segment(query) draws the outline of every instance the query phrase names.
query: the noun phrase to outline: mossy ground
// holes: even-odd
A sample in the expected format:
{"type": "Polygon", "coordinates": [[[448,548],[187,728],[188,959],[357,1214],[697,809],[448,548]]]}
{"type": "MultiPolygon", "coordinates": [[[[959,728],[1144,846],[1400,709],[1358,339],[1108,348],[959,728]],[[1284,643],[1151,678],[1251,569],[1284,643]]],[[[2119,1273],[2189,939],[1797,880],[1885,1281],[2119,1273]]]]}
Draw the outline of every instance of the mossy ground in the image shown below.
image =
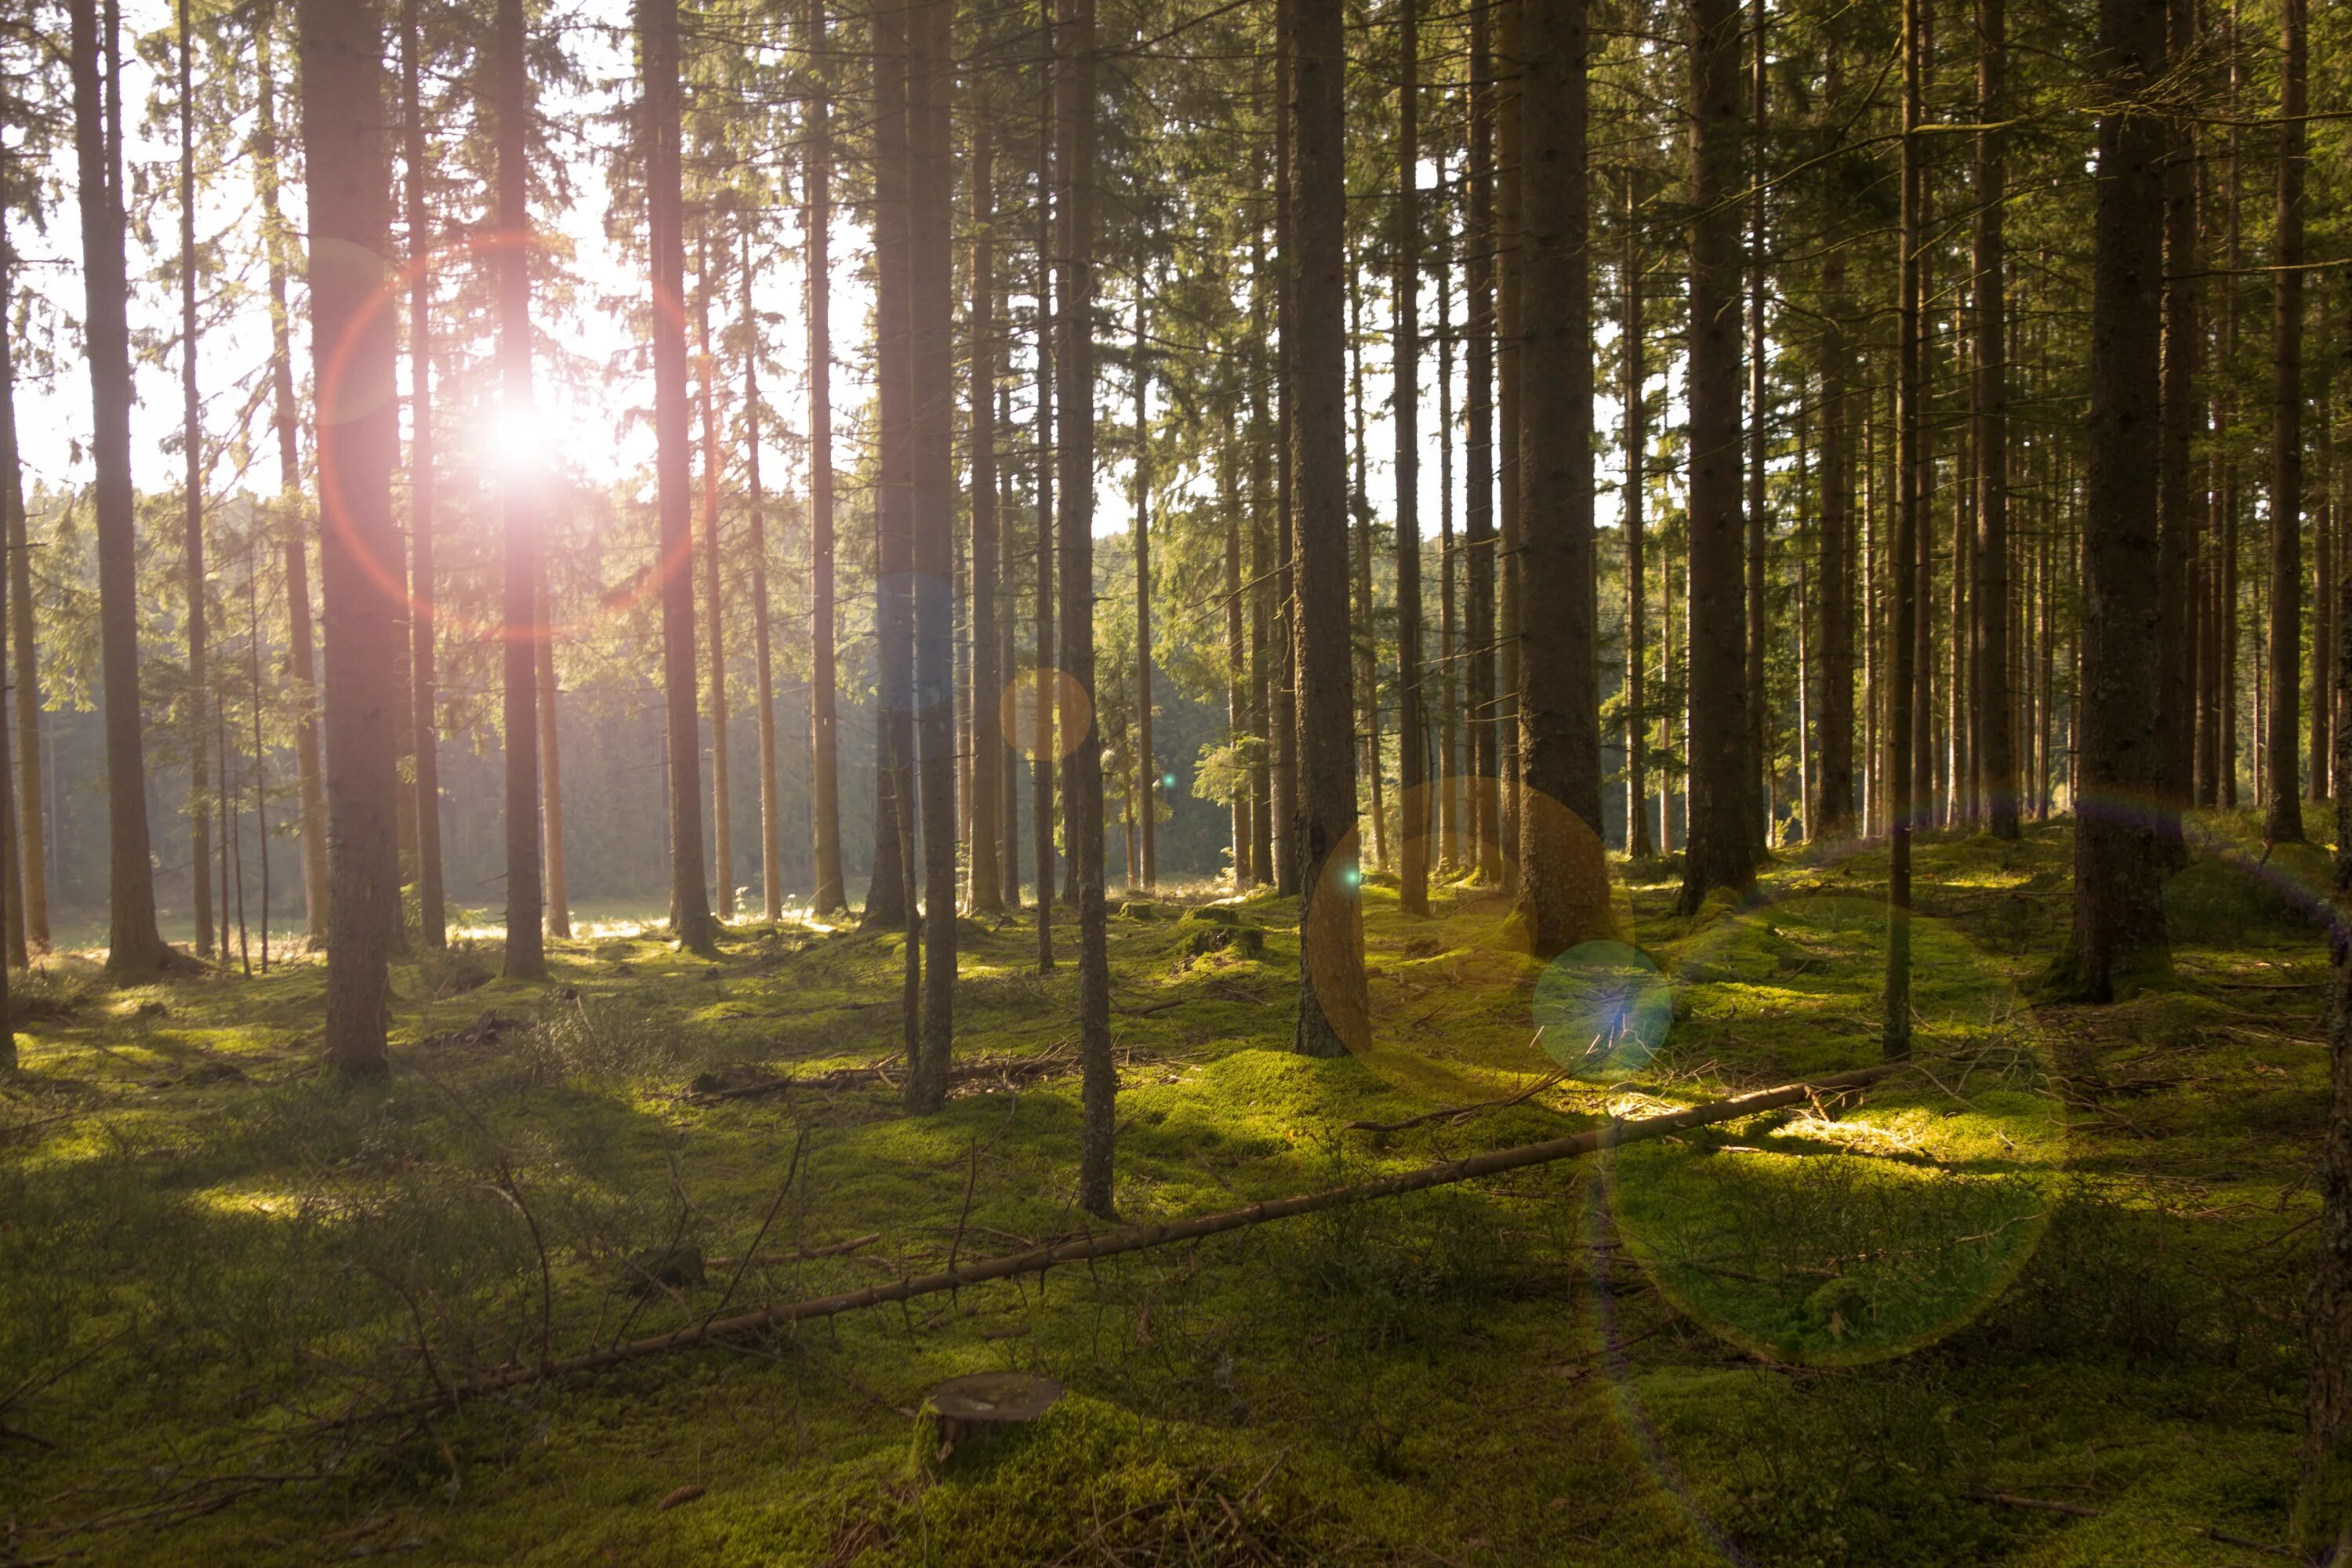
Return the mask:
{"type": "MultiPolygon", "coordinates": [[[[443,1379],[670,1327],[719,1307],[829,1292],[1072,1233],[1077,1084],[1070,1073],[964,1084],[941,1116],[907,1120],[887,1083],[720,1100],[690,1088],[877,1062],[898,1046],[900,939],[800,925],[738,928],[713,965],[638,935],[553,944],[549,984],[506,984],[478,946],[397,970],[394,1075],[365,1086],[318,1074],[319,969],[115,991],[59,959],[18,998],[24,1068],[0,1098],[0,1561],[300,1563],[373,1554],[446,1563],[2248,1563],[2284,1534],[2300,1428],[2300,1311],[2326,1078],[2318,1016],[2326,959],[2294,863],[2258,864],[2237,822],[2203,825],[2197,864],[2175,881],[2176,980],[2117,1008],[2025,1008],[2013,989],[2063,941],[2068,837],[2035,826],[2021,845],[1930,836],[1918,855],[1921,1074],[1868,1095],[1656,1146],[828,1321],[765,1342],[651,1360],[403,1426],[367,1414],[443,1379]],[[914,1412],[937,1381],[995,1367],[1047,1372],[1071,1393],[1031,1430],[948,1456],[914,1412]],[[694,1247],[709,1260],[702,1286],[648,1286],[641,1262],[694,1247]],[[1983,1501],[1996,1492],[2097,1510],[2090,1517],[1983,1501]],[[791,1255],[872,1233],[867,1247],[810,1262],[791,1255]]],[[[1295,903],[1242,903],[1255,945],[1160,902],[1112,921],[1120,1093],[1118,1203],[1130,1220],[1213,1210],[1875,1058],[1883,855],[1790,858],[1765,879],[1772,905],[1674,919],[1664,881],[1628,889],[1634,942],[1666,977],[1670,1026],[1618,1052],[1562,1046],[1555,977],[1515,952],[1499,900],[1456,888],[1426,923],[1367,892],[1374,1037],[1355,1059],[1311,1062],[1285,1052],[1297,973],[1295,903]],[[1564,1060],[1577,1071],[1515,1106],[1387,1134],[1347,1129],[1526,1089],[1564,1060]]],[[[963,921],[959,1053],[964,1059],[1055,1054],[1075,1036],[1074,929],[1045,977],[1028,923],[963,921]]]]}

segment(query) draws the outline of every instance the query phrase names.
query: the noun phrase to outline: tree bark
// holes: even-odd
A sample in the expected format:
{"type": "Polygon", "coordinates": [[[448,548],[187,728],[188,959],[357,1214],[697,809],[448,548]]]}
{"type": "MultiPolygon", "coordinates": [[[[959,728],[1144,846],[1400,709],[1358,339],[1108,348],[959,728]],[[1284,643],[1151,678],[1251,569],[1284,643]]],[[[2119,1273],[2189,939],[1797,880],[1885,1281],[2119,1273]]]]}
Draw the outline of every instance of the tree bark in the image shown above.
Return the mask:
{"type": "Polygon", "coordinates": [[[2273,284],[2272,485],[2270,498],[2270,622],[2266,843],[2303,842],[2299,754],[2302,622],[2303,406],[2305,166],[2306,136],[2304,0],[2282,0],[2281,134],[2277,175],[2273,284]]]}
{"type": "Polygon", "coordinates": [[[226,957],[225,934],[216,947],[210,878],[212,857],[209,809],[210,773],[205,542],[205,458],[198,369],[197,297],[198,258],[195,244],[194,125],[192,0],[177,0],[177,22],[181,334],[184,458],[184,584],[188,660],[191,868],[194,948],[197,955],[226,957]]]}
{"type": "Polygon", "coordinates": [[[1522,578],[1542,585],[1547,608],[1522,626],[1520,901],[1536,953],[1548,958],[1589,939],[1616,933],[1602,836],[1593,504],[1593,375],[1589,241],[1587,0],[1552,0],[1522,8],[1518,43],[1522,160],[1522,363],[1542,368],[1522,378],[1517,430],[1522,578]]]}
{"type": "MultiPolygon", "coordinates": [[[[421,0],[402,0],[405,208],[409,261],[409,340],[411,379],[409,480],[410,565],[409,621],[417,889],[423,944],[430,951],[446,947],[446,920],[437,775],[436,623],[434,406],[431,371],[433,341],[428,147],[423,114],[421,0]]],[[[265,866],[268,837],[261,835],[265,866]]]]}
{"type": "Polygon", "coordinates": [[[725,618],[721,562],[721,496],[727,467],[719,432],[719,363],[710,330],[710,306],[718,283],[714,251],[723,255],[724,244],[713,246],[714,219],[707,205],[698,226],[696,370],[701,432],[702,469],[699,500],[699,526],[711,786],[713,914],[723,924],[736,916],[731,799],[730,718],[727,683],[725,618]]]}
{"type": "MultiPolygon", "coordinates": [[[[1819,533],[1820,700],[1814,712],[1818,763],[1809,835],[1826,843],[1852,837],[1857,826],[1854,768],[1853,501],[1853,435],[1856,419],[1867,416],[1868,399],[1853,397],[1854,353],[1848,329],[1855,310],[1843,251],[1835,247],[1822,261],[1822,322],[1820,353],[1822,384],[1821,525],[1819,533]]],[[[1843,112],[1843,48],[1833,41],[1829,46],[1822,110],[1827,117],[1843,112]]]]}
{"type": "Polygon", "coordinates": [[[1764,146],[1768,110],[1768,16],[1766,0],[1757,0],[1749,63],[1751,111],[1747,138],[1749,153],[1748,248],[1747,270],[1747,479],[1745,590],[1747,764],[1749,773],[1751,853],[1759,863],[1769,852],[1774,836],[1771,721],[1767,682],[1768,605],[1765,573],[1771,523],[1767,488],[1769,424],[1766,310],[1769,291],[1767,235],[1769,186],[1764,146]]]}
{"type": "Polygon", "coordinates": [[[1738,188],[1741,158],[1740,15],[1735,0],[1691,0],[1692,247],[1688,384],[1689,713],[1689,824],[1680,910],[1695,913],[1711,889],[1751,885],[1756,868],[1756,784],[1743,659],[1747,615],[1742,595],[1738,212],[1731,203],[1738,188]]]}
{"type": "MultiPolygon", "coordinates": [[[[503,704],[507,909],[503,973],[509,979],[537,979],[544,976],[538,729],[538,646],[545,635],[539,611],[544,476],[530,453],[509,451],[499,483],[503,537],[503,704]]],[[[536,417],[532,367],[528,186],[528,125],[532,108],[521,0],[499,0],[497,15],[496,193],[498,231],[499,362],[502,411],[512,427],[526,430],[536,417]]]]}
{"type": "Polygon", "coordinates": [[[1159,782],[1153,721],[1150,520],[1152,484],[1144,279],[1139,275],[1137,289],[1134,385],[1135,389],[1134,560],[1135,576],[1137,762],[1139,852],[1138,867],[1141,886],[1148,891],[1157,887],[1156,803],[1159,782]]]}
{"type": "MultiPolygon", "coordinates": [[[[1973,369],[1977,527],[1974,591],[1980,637],[1972,681],[1977,714],[1978,752],[1989,826],[1995,837],[2014,841],[2020,837],[2014,749],[2015,709],[2010,679],[2010,558],[2007,387],[2009,329],[2006,297],[2007,260],[2003,215],[2006,194],[2004,132],[1989,128],[1977,133],[1972,257],[1975,302],[1973,369]]],[[[1993,127],[2007,114],[2005,0],[1977,0],[1979,121],[1993,127]]]]}
{"type": "MultiPolygon", "coordinates": [[[[10,557],[0,575],[0,634],[12,627],[19,633],[14,687],[16,732],[30,756],[37,757],[37,687],[33,676],[32,641],[27,587],[20,586],[30,575],[19,567],[26,550],[26,523],[15,400],[15,274],[5,211],[0,211],[0,545],[10,557]]],[[[42,839],[37,766],[16,774],[5,760],[6,736],[0,733],[0,780],[9,781],[8,820],[0,824],[0,891],[5,897],[7,963],[25,967],[31,952],[46,949],[46,912],[37,932],[33,921],[35,897],[42,883],[37,858],[42,839]]],[[[0,1047],[13,1053],[13,1026],[0,1020],[0,1047]]],[[[5,1011],[5,975],[0,975],[0,1015],[5,1011]]]]}
{"type": "Polygon", "coordinates": [[[1503,878],[1496,708],[1496,597],[1497,551],[1495,525],[1495,254],[1498,244],[1493,204],[1493,68],[1487,8],[1472,7],[1467,174],[1465,403],[1466,435],[1465,546],[1468,558],[1465,616],[1469,665],[1465,685],[1469,713],[1469,809],[1474,863],[1481,884],[1498,885],[1503,878]]]}
{"type": "Polygon", "coordinates": [[[1916,778],[1916,625],[1926,605],[1916,568],[1923,541],[1925,438],[1922,311],[1925,175],[1921,141],[1924,0],[1904,0],[1902,14],[1903,89],[1895,398],[1895,528],[1887,574],[1889,606],[1886,664],[1889,671],[1884,789],[1886,804],[1883,817],[1889,836],[1888,937],[1882,1021],[1882,1049],[1889,1060],[1908,1056],[1911,1039],[1910,904],[1912,837],[1917,790],[1916,778]]]}
{"type": "Polygon", "coordinates": [[[1276,431],[1276,596],[1273,730],[1274,750],[1269,801],[1275,816],[1272,843],[1276,890],[1284,897],[1299,894],[1302,885],[1300,743],[1297,704],[1299,608],[1296,594],[1296,496],[1294,443],[1297,384],[1292,337],[1296,315],[1292,289],[1297,233],[1294,219],[1293,93],[1295,79],[1291,0],[1276,0],[1275,28],[1275,259],[1274,303],[1276,329],[1275,374],[1278,385],[1276,431]]]}
{"type": "Polygon", "coordinates": [[[302,119],[310,234],[309,281],[313,326],[326,674],[328,837],[331,870],[324,1050],[330,1067],[348,1073],[383,1073],[389,999],[388,956],[397,932],[394,717],[406,695],[396,688],[394,616],[382,584],[400,557],[391,515],[391,478],[398,442],[393,319],[377,306],[389,245],[391,169],[384,139],[383,30],[376,0],[302,0],[299,8],[302,119]]]}
{"type": "Polygon", "coordinates": [[[1500,884],[1516,894],[1520,856],[1521,768],[1518,708],[1521,687],[1520,641],[1522,613],[1520,559],[1519,400],[1523,383],[1521,281],[1523,150],[1517,88],[1521,0],[1492,0],[1496,36],[1496,90],[1491,100],[1496,168],[1492,184],[1498,427],[1495,731],[1500,884]]]}
{"type": "Polygon", "coordinates": [[[1299,672],[1299,791],[1301,876],[1307,900],[1302,921],[1301,991],[1294,1048],[1309,1057],[1337,1057],[1349,1049],[1345,1030],[1361,1024],[1367,1005],[1362,958],[1349,633],[1348,504],[1344,409],[1345,192],[1344,106],[1345,47],[1342,0],[1289,0],[1291,32],[1286,42],[1293,70],[1294,249],[1285,257],[1296,346],[1291,365],[1297,404],[1293,418],[1299,672]]]}
{"type": "MultiPolygon", "coordinates": [[[[2084,516],[2083,647],[2074,891],[2069,988],[2093,1003],[2116,999],[2167,965],[2165,916],[2155,835],[2145,817],[2116,805],[2143,798],[2159,778],[2158,751],[2163,742],[2157,685],[2148,676],[2164,654],[2157,532],[2166,128],[2153,114],[2116,110],[2100,117],[2094,264],[2089,471],[2084,516]]],[[[2130,104],[2166,70],[2165,0],[2101,0],[2097,65],[2105,103],[2130,104]]],[[[2286,809],[2300,811],[2290,787],[2286,809]]]]}
{"type": "Polygon", "coordinates": [[[157,929],[152,875],[138,648],[135,498],[131,469],[130,409],[132,394],[127,318],[126,227],[121,194],[119,26],[110,0],[101,16],[98,0],[72,0],[71,58],[85,288],[84,342],[93,392],[96,519],[100,565],[101,698],[106,748],[110,868],[110,977],[142,979],[164,967],[172,957],[157,929]]]}
{"type": "Polygon", "coordinates": [[[1640,237],[1641,208],[1638,171],[1630,164],[1624,174],[1624,211],[1620,259],[1622,387],[1624,429],[1623,527],[1627,588],[1626,674],[1627,842],[1629,858],[1645,861],[1656,853],[1649,825],[1648,757],[1651,746],[1647,681],[1646,461],[1648,437],[1646,390],[1648,375],[1640,237]]]}
{"type": "MultiPolygon", "coordinates": [[[[1092,546],[1095,363],[1093,337],[1097,86],[1094,0],[1058,0],[1055,116],[1059,271],[1055,345],[1059,360],[1059,571],[1066,674],[1090,699],[1096,690],[1092,546]]],[[[1063,768],[1066,831],[1076,874],[1079,929],[1078,1001],[1082,1098],[1078,1198],[1086,1212],[1104,1218],[1113,1215],[1113,1145],[1117,1073],[1111,1056],[1100,739],[1088,728],[1064,715],[1069,727],[1063,768]]]]}
{"type": "Polygon", "coordinates": [[[741,226],[741,251],[748,528],[751,563],[760,777],[761,857],[763,917],[772,924],[782,914],[782,807],[775,721],[767,532],[761,460],[762,412],[757,366],[764,337],[753,294],[752,221],[747,215],[741,226]]]}
{"type": "Polygon", "coordinates": [[[1056,124],[1049,45],[1037,153],[1036,322],[1035,464],[1034,653],[1031,794],[1033,845],[1037,891],[1035,929],[1039,973],[1050,973],[1055,966],[1051,923],[1056,869],[1054,830],[1055,722],[1058,697],[1054,645],[1055,360],[1054,275],[1054,140],[1056,124]]]}
{"type": "Polygon", "coordinates": [[[954,70],[951,31],[953,0],[924,0],[909,11],[907,64],[908,173],[909,521],[914,593],[912,716],[919,742],[924,954],[926,963],[919,1053],[910,1053],[907,1102],[913,1110],[932,1111],[943,1104],[952,1050],[957,952],[957,740],[952,593],[955,522],[953,443],[955,393],[951,259],[952,139],[949,99],[954,70]]]}
{"type": "Polygon", "coordinates": [[[1420,438],[1418,414],[1421,342],[1418,313],[1421,238],[1417,184],[1420,155],[1418,0],[1398,0],[1401,62],[1397,183],[1393,217],[1391,375],[1396,509],[1394,555],[1397,602],[1401,907],[1409,915],[1428,913],[1429,848],[1422,625],[1421,541],[1418,507],[1420,438]]]}
{"type": "Polygon", "coordinates": [[[972,834],[970,841],[971,904],[976,913],[995,914],[1005,909],[1004,875],[1017,876],[1017,868],[1002,855],[1005,740],[1002,731],[1000,699],[1008,673],[1000,663],[1003,636],[999,612],[1001,542],[997,504],[996,426],[997,339],[993,143],[986,93],[976,89],[971,98],[971,163],[972,244],[969,313],[971,363],[968,408],[971,433],[971,625],[972,834]]]}
{"type": "Polygon", "coordinates": [[[544,877],[544,930],[547,936],[568,940],[572,934],[569,907],[564,859],[562,794],[556,699],[558,690],[553,652],[553,600],[542,559],[538,587],[538,635],[534,637],[536,689],[535,713],[540,759],[541,810],[544,877]]]}
{"type": "MultiPolygon", "coordinates": [[[[829,99],[820,91],[810,99],[806,134],[805,194],[806,272],[804,285],[808,338],[812,614],[811,733],[811,801],[814,881],[811,909],[819,919],[836,915],[846,906],[841,848],[838,758],[838,700],[835,500],[832,446],[830,300],[831,144],[829,99]]],[[[808,0],[805,51],[812,62],[822,58],[827,48],[824,0],[808,0]]]]}
{"type": "Polygon", "coordinates": [[[659,579],[660,583],[671,864],[670,918],[673,934],[686,950],[708,955],[716,952],[716,931],[707,890],[702,847],[692,565],[689,405],[685,327],[681,105],[677,0],[635,0],[645,94],[644,104],[655,373],[659,579]]]}

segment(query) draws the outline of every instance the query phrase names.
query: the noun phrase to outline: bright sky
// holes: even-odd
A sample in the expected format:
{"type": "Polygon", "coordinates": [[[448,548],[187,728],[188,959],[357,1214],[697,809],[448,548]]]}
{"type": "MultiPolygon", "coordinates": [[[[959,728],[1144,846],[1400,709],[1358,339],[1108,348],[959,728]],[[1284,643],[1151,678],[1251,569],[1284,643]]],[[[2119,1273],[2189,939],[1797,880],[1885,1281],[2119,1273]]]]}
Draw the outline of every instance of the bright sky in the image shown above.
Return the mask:
{"type": "MultiPolygon", "coordinates": [[[[625,123],[584,113],[558,145],[574,150],[573,207],[552,219],[577,254],[579,310],[539,323],[541,332],[592,365],[614,367],[610,378],[561,385],[541,375],[539,396],[555,460],[593,484],[634,475],[649,494],[653,452],[649,427],[621,416],[651,404],[648,377],[629,365],[626,321],[596,303],[601,298],[643,300],[644,279],[606,237],[606,161],[625,123]]],[[[146,110],[160,89],[167,116],[177,87],[140,60],[126,40],[124,68],[131,188],[161,198],[142,244],[134,223],[131,257],[132,332],[173,346],[138,364],[132,466],[142,489],[161,492],[177,485],[182,460],[173,449],[181,426],[178,291],[165,269],[177,252],[177,121],[149,126],[146,110]]],[[[27,485],[87,483],[90,385],[76,342],[60,331],[54,374],[26,376],[18,387],[18,415],[27,485]]],[[[772,213],[756,295],[786,377],[762,384],[793,434],[804,430],[806,353],[798,206],[772,213]]],[[[208,432],[218,441],[265,368],[268,349],[267,302],[257,273],[226,316],[208,299],[198,353],[208,432]]],[[[836,465],[854,463],[869,387],[860,373],[871,297],[856,277],[867,240],[855,212],[840,216],[834,241],[836,465]]],[[[606,83],[634,100],[633,63],[626,47],[627,0],[579,0],[560,16],[590,89],[542,105],[549,113],[612,108],[606,83]]],[[[70,149],[54,174],[66,201],[46,233],[14,236],[27,262],[26,281],[50,304],[52,321],[82,316],[79,237],[70,149]]],[[[1380,516],[1392,512],[1393,429],[1382,408],[1389,396],[1388,350],[1377,341],[1366,352],[1368,490],[1380,516]]],[[[199,197],[199,241],[237,232],[258,221],[247,163],[233,159],[199,197]]],[[[1425,535],[1435,537],[1439,515],[1438,391],[1433,343],[1422,389],[1421,516],[1425,535]]],[[[1127,463],[1104,469],[1097,482],[1097,533],[1124,532],[1130,519],[1127,463]]],[[[173,0],[125,0],[127,36],[172,26],[173,0]]],[[[761,458],[770,488],[797,494],[806,481],[780,442],[761,458]]],[[[259,488],[274,483],[274,456],[254,423],[259,488]]],[[[289,81],[278,98],[284,134],[295,133],[298,100],[289,81]]],[[[1100,391],[1109,410],[1131,409],[1130,388],[1107,381],[1100,391]]],[[[298,181],[283,193],[289,221],[299,225],[303,194],[298,181]]],[[[307,377],[310,343],[297,314],[297,375],[307,377]]],[[[1601,431],[1613,430],[1618,405],[1605,397],[1595,411],[1601,431]]],[[[215,496],[236,487],[225,461],[212,471],[215,496]]],[[[1437,320],[1434,289],[1425,288],[1421,314],[1427,332],[1437,320]]],[[[515,431],[492,427],[483,447],[514,442],[515,431]]],[[[1462,463],[1457,451],[1455,526],[1461,526],[1462,463]]],[[[1614,522],[1615,497],[1601,496],[1601,521],[1614,522]]],[[[1454,409],[1460,418],[1464,395],[1456,363],[1454,409]]],[[[1015,392],[1015,417],[1026,417],[1026,398],[1015,392]]],[[[1437,171],[1424,164],[1423,184],[1434,184],[1437,171]]],[[[1368,313],[1368,331],[1385,324],[1368,313]]]]}

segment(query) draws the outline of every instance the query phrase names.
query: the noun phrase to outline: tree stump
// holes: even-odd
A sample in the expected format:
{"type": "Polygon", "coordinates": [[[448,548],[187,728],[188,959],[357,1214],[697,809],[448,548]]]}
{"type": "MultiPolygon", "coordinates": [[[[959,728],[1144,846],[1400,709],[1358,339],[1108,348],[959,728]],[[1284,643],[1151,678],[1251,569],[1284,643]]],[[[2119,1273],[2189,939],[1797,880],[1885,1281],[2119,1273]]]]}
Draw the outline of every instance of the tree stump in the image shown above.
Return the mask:
{"type": "Polygon", "coordinates": [[[1051,1379],[1027,1373],[1013,1371],[969,1374],[950,1379],[933,1389],[925,1405],[940,1423],[941,1441],[935,1458],[944,1463],[961,1444],[971,1438],[994,1436],[1040,1417],[1064,1394],[1063,1385],[1051,1379]]]}

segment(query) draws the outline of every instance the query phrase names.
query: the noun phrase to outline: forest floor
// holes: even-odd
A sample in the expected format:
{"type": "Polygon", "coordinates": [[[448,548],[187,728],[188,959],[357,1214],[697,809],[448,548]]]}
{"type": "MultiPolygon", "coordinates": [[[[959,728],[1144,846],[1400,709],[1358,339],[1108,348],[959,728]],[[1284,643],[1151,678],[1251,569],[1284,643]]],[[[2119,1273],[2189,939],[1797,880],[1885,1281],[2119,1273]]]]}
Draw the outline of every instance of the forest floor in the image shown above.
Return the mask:
{"type": "MultiPolygon", "coordinates": [[[[1919,851],[1917,1068],[1861,1093],[1619,1152],[918,1300],[494,1395],[422,1420],[383,1414],[440,1385],[741,1310],[1019,1250],[1076,1232],[1075,926],[1041,977],[1030,922],[961,921],[958,1085],[944,1114],[905,1118],[896,1089],[901,938],[799,924],[737,927],[712,964],[641,935],[552,944],[548,984],[497,981],[494,944],[398,967],[392,1076],[352,1086],[318,1071],[320,969],[106,990],[85,960],[55,959],[16,997],[24,1062],[0,1100],[0,1563],[303,1563],[386,1556],[421,1563],[1271,1563],[2249,1564],[2279,1561],[2300,1442],[2302,1329],[2326,1085],[2317,852],[2261,856],[2245,821],[2199,822],[2196,861],[2172,881],[2177,979],[2118,1007],[2032,1006],[2028,984],[2064,939],[2069,832],[2034,825],[2021,845],[1930,835],[1919,851]],[[1005,1368],[1050,1374],[1067,1393],[1033,1426],[943,1456],[925,1394],[950,1375],[1005,1368]]],[[[1630,938],[1539,966],[1517,954],[1501,898],[1454,886],[1425,921],[1368,889],[1369,1038],[1337,1062],[1286,1052],[1297,979],[1296,900],[1134,904],[1112,919],[1120,1215],[1136,1222],[1220,1210],[1877,1060],[1884,854],[1781,859],[1755,902],[1674,918],[1668,865],[1623,866],[1630,938]]]]}

